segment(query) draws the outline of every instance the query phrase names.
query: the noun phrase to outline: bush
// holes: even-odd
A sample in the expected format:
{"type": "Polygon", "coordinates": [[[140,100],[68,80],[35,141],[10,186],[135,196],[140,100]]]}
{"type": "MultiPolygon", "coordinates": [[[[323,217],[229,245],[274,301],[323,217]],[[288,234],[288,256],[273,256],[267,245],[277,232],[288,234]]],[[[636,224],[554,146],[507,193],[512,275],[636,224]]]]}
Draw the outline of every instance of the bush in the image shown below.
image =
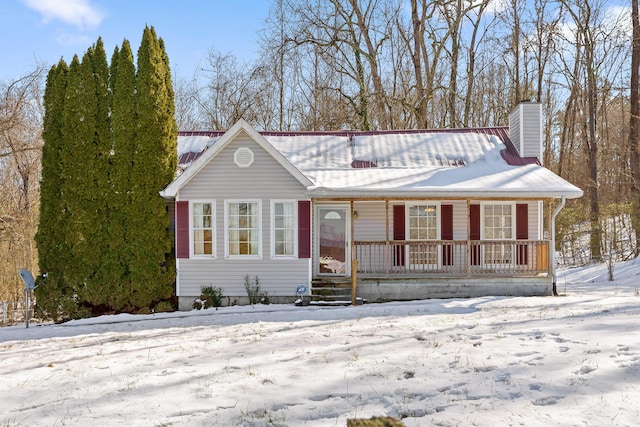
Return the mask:
{"type": "Polygon", "coordinates": [[[198,309],[216,307],[222,306],[224,296],[223,295],[222,288],[212,286],[213,285],[201,286],[201,296],[194,301],[193,308],[198,309]]]}
{"type": "Polygon", "coordinates": [[[154,312],[158,313],[167,312],[171,312],[175,311],[175,309],[173,305],[168,301],[162,301],[157,304],[156,304],[154,308],[154,312]]]}
{"type": "Polygon", "coordinates": [[[255,276],[255,280],[251,281],[248,274],[245,277],[245,287],[250,304],[252,305],[260,303],[261,304],[270,304],[270,300],[266,292],[261,292],[258,276],[255,276]]]}

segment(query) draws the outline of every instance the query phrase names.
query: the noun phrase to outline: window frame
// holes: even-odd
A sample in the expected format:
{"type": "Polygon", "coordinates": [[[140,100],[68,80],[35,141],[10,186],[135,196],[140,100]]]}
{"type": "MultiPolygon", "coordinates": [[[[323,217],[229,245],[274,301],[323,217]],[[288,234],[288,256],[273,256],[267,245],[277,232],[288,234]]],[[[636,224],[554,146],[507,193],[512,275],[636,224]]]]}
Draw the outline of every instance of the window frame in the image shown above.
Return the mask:
{"type": "MultiPolygon", "coordinates": [[[[516,242],[516,201],[484,201],[480,203],[480,234],[481,240],[490,242],[509,241],[513,241],[513,244],[505,245],[500,248],[486,245],[482,251],[482,263],[486,265],[500,267],[506,264],[514,264],[516,260],[515,242],[516,242]],[[511,222],[510,231],[511,237],[507,238],[488,238],[486,231],[486,215],[485,210],[487,206],[499,206],[511,206],[511,222]],[[487,251],[493,252],[494,256],[487,260],[487,251]],[[496,262],[496,253],[499,257],[500,262],[496,262]]],[[[506,229],[505,226],[500,228],[506,229]]]]}
{"type": "Polygon", "coordinates": [[[217,259],[217,246],[216,223],[216,201],[213,199],[196,199],[190,200],[189,207],[189,234],[190,238],[189,247],[190,258],[197,259],[217,259]],[[212,254],[196,254],[195,249],[196,239],[195,234],[197,230],[204,230],[208,228],[196,228],[194,215],[195,213],[195,204],[205,204],[207,203],[211,205],[211,227],[212,243],[211,241],[212,250],[212,254]]]}
{"type": "MultiPolygon", "coordinates": [[[[441,241],[441,201],[435,201],[427,200],[425,201],[417,201],[409,203],[405,203],[405,239],[408,241],[441,241]],[[411,207],[424,207],[431,206],[435,207],[435,223],[436,237],[432,239],[411,239],[411,207]]],[[[422,263],[412,263],[411,261],[413,257],[411,251],[411,247],[407,245],[405,256],[408,264],[414,267],[425,268],[439,268],[442,264],[442,256],[440,248],[441,244],[438,244],[435,249],[435,253],[430,255],[435,255],[434,262],[422,263]]]]}
{"type": "Polygon", "coordinates": [[[244,260],[251,259],[262,259],[262,199],[224,199],[224,245],[225,259],[240,259],[244,260]],[[256,215],[257,229],[256,227],[257,235],[257,254],[230,254],[230,242],[229,213],[230,205],[238,203],[249,203],[256,204],[257,211],[256,215]]]}
{"type": "Polygon", "coordinates": [[[270,236],[271,248],[270,246],[271,259],[277,260],[294,259],[298,259],[298,200],[290,199],[272,199],[270,202],[270,236]],[[293,247],[293,252],[291,255],[287,254],[276,254],[276,204],[290,204],[292,209],[293,223],[291,228],[293,232],[293,241],[291,242],[293,247]]]}

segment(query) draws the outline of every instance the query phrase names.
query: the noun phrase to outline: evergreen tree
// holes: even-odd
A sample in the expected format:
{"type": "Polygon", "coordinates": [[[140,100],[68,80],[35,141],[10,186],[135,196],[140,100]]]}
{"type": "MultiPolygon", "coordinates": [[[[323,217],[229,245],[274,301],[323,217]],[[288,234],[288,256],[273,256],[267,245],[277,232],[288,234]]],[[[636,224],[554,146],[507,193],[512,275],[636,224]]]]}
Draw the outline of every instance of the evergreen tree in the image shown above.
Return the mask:
{"type": "Polygon", "coordinates": [[[158,194],[173,178],[177,164],[177,129],[174,116],[174,97],[168,60],[162,40],[158,39],[153,28],[145,28],[139,52],[137,74],[129,42],[125,40],[120,50],[116,47],[109,67],[101,38],[84,54],[81,61],[75,55],[68,68],[63,61],[49,72],[45,94],[45,105],[41,216],[38,238],[41,271],[48,274],[39,278],[38,306],[55,319],[89,315],[89,309],[100,312],[107,310],[134,311],[145,309],[171,296],[175,273],[166,203],[158,194]]]}
{"type": "Polygon", "coordinates": [[[60,320],[62,314],[75,311],[76,304],[71,291],[65,286],[64,267],[71,261],[70,252],[65,242],[65,229],[68,218],[62,170],[62,157],[66,156],[62,131],[63,127],[62,114],[64,109],[68,67],[65,61],[61,60],[49,70],[43,101],[45,110],[42,135],[44,143],[42,151],[42,166],[40,192],[40,217],[36,240],[39,257],[39,268],[42,274],[38,279],[38,286],[35,291],[38,310],[55,320],[60,320]]]}
{"type": "MultiPolygon", "coordinates": [[[[109,69],[102,39],[100,37],[94,46],[89,49],[82,61],[88,60],[91,68],[92,78],[87,80],[87,94],[95,99],[93,139],[83,146],[86,151],[86,163],[77,166],[85,171],[85,177],[84,194],[86,198],[85,212],[86,220],[84,235],[87,246],[91,251],[86,253],[86,263],[91,267],[87,279],[87,300],[92,306],[105,305],[110,291],[104,283],[111,275],[103,260],[109,256],[109,239],[107,232],[109,217],[107,202],[110,193],[109,172],[109,160],[112,147],[109,105],[109,69]]],[[[93,100],[89,105],[93,108],[93,100]]],[[[92,114],[89,109],[86,114],[92,114]]]]}
{"type": "Polygon", "coordinates": [[[109,198],[109,221],[107,222],[109,242],[104,267],[111,275],[103,282],[109,290],[108,306],[117,311],[126,311],[133,308],[130,302],[133,289],[129,267],[134,255],[128,239],[127,231],[136,212],[131,200],[130,172],[135,154],[135,66],[129,42],[125,38],[120,49],[116,48],[112,57],[110,70],[112,143],[113,152],[110,171],[111,190],[109,198]]]}
{"type": "Polygon", "coordinates": [[[177,162],[176,146],[177,142],[177,129],[174,113],[173,89],[170,83],[171,77],[163,41],[158,40],[154,28],[146,27],[143,34],[141,45],[138,51],[138,64],[136,78],[136,106],[137,126],[135,155],[131,169],[131,203],[136,212],[128,229],[128,238],[134,257],[129,265],[131,282],[134,287],[132,301],[138,308],[147,306],[153,301],[170,297],[175,277],[166,201],[159,196],[159,192],[174,178],[177,162]]]}

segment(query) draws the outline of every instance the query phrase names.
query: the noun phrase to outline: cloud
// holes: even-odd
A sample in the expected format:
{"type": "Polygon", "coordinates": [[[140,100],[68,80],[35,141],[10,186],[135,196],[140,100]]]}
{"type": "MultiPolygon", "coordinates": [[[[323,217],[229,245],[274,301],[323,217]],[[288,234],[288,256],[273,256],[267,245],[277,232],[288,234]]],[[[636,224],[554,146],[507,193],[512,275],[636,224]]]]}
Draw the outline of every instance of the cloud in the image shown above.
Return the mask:
{"type": "Polygon", "coordinates": [[[23,0],[26,6],[40,13],[43,17],[45,23],[56,20],[82,28],[95,28],[100,24],[104,17],[104,13],[96,7],[91,5],[88,0],[23,0]]]}

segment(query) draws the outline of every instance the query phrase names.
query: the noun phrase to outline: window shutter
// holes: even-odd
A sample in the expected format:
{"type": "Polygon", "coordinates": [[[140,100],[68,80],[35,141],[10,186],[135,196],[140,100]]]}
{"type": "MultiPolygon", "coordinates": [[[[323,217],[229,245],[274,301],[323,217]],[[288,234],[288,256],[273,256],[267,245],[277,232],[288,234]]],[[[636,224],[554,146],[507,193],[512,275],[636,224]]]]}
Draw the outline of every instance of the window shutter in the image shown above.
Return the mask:
{"type": "Polygon", "coordinates": [[[302,200],[298,202],[298,258],[311,258],[311,202],[302,200]]]}
{"type": "MultiPolygon", "coordinates": [[[[528,240],[528,204],[516,204],[516,240],[528,240]]],[[[528,253],[526,244],[516,245],[517,249],[516,254],[516,259],[517,265],[526,265],[528,262],[528,253]]]]}
{"type": "MultiPolygon", "coordinates": [[[[453,205],[448,204],[446,205],[442,204],[441,207],[441,240],[453,240],[453,205]]],[[[442,264],[445,266],[449,266],[453,265],[453,246],[450,244],[442,244],[442,264]]]]}
{"type": "MultiPolygon", "coordinates": [[[[470,225],[469,236],[470,240],[480,240],[481,234],[481,224],[480,205],[475,204],[469,206],[470,225]]],[[[471,245],[471,265],[480,265],[480,245],[471,245]]]]}
{"type": "MultiPolygon", "coordinates": [[[[406,236],[405,229],[405,205],[393,205],[393,240],[405,240],[406,236]]],[[[394,266],[405,266],[405,245],[394,245],[393,249],[394,255],[394,266]]]]}
{"type": "Polygon", "coordinates": [[[176,247],[176,258],[189,258],[189,201],[178,201],[176,204],[176,247]]]}

